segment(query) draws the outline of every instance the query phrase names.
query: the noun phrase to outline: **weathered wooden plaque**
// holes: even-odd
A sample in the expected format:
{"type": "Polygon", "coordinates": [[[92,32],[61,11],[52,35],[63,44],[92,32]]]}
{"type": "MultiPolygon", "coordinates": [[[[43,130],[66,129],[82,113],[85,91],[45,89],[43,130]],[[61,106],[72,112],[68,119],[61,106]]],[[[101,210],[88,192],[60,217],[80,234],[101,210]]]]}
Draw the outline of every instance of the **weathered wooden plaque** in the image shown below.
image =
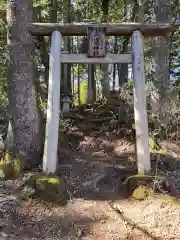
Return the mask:
{"type": "Polygon", "coordinates": [[[105,57],[106,55],[106,29],[103,27],[88,27],[87,31],[88,43],[88,57],[96,58],[101,57],[105,57]]]}

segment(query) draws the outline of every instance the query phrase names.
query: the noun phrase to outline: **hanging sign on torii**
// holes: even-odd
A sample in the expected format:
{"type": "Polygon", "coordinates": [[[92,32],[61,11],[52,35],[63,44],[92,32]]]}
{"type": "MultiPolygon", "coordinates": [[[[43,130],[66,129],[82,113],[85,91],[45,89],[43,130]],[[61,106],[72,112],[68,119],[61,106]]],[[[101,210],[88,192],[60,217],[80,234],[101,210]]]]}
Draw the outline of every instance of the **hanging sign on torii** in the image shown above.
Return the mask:
{"type": "Polygon", "coordinates": [[[87,56],[92,58],[96,58],[105,57],[106,55],[106,41],[106,28],[104,27],[98,27],[94,26],[96,27],[88,27],[87,29],[88,47],[88,51],[87,56]]]}

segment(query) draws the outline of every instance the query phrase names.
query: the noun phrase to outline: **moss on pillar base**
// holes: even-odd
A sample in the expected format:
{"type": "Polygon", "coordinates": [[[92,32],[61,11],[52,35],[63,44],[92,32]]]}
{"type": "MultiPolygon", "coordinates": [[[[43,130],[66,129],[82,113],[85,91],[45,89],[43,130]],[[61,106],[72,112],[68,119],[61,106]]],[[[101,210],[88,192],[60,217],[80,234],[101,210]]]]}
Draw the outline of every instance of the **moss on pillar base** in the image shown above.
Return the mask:
{"type": "Polygon", "coordinates": [[[164,180],[165,179],[161,176],[143,175],[134,175],[130,176],[125,180],[123,184],[126,185],[126,188],[129,194],[129,195],[133,196],[133,198],[139,199],[139,200],[144,198],[148,195],[152,194],[152,190],[153,188],[155,192],[157,190],[157,186],[156,188],[157,183],[162,184],[163,184],[164,180]]]}
{"type": "Polygon", "coordinates": [[[62,204],[65,204],[68,199],[68,196],[65,183],[63,177],[59,176],[47,176],[42,173],[35,173],[30,176],[26,182],[24,189],[22,191],[22,197],[25,198],[32,196],[36,196],[45,201],[50,202],[62,204]]]}
{"type": "Polygon", "coordinates": [[[6,152],[3,159],[1,160],[0,161],[0,180],[11,180],[15,179],[21,174],[22,170],[22,162],[21,160],[16,158],[12,158],[10,154],[7,152],[6,152]]]}

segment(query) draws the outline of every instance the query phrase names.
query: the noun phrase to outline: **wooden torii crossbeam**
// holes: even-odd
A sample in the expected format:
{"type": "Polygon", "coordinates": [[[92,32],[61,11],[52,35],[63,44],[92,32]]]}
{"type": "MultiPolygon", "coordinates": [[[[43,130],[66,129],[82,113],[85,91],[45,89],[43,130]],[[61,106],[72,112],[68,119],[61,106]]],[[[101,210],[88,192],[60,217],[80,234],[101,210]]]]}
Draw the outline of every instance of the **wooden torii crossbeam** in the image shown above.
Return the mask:
{"type": "Polygon", "coordinates": [[[57,152],[59,128],[60,94],[60,83],[61,63],[88,63],[86,64],[95,63],[132,63],[134,91],[134,110],[136,134],[137,162],[138,168],[138,174],[148,174],[151,170],[151,165],[148,141],[148,127],[146,105],[145,80],[144,67],[143,39],[142,35],[147,36],[166,36],[170,30],[170,24],[159,24],[155,23],[151,24],[129,23],[117,24],[89,24],[75,23],[71,24],[47,23],[33,23],[29,25],[30,32],[34,35],[52,35],[51,43],[48,93],[48,103],[47,114],[46,131],[44,151],[43,162],[43,171],[48,174],[56,172],[57,164],[57,152]],[[85,54],[62,54],[61,49],[62,35],[67,36],[82,36],[87,35],[88,32],[91,32],[89,38],[89,47],[87,55],[85,54]],[[105,47],[104,36],[124,36],[127,35],[131,35],[132,43],[132,53],[124,54],[106,54],[105,47]],[[104,34],[102,28],[106,29],[104,34]],[[96,49],[91,49],[93,47],[96,49]]]}
{"type": "Polygon", "coordinates": [[[32,23],[29,25],[29,29],[32,34],[32,35],[37,36],[42,35],[47,36],[51,35],[54,31],[59,31],[62,35],[67,36],[86,36],[87,34],[87,28],[92,27],[101,27],[106,28],[106,35],[109,36],[123,36],[132,35],[132,31],[139,30],[142,34],[144,36],[162,36],[167,35],[170,31],[170,24],[166,23],[147,23],[143,24],[139,23],[104,23],[98,24],[92,23],[94,24],[86,23],[69,23],[65,24],[59,23],[32,23]]]}

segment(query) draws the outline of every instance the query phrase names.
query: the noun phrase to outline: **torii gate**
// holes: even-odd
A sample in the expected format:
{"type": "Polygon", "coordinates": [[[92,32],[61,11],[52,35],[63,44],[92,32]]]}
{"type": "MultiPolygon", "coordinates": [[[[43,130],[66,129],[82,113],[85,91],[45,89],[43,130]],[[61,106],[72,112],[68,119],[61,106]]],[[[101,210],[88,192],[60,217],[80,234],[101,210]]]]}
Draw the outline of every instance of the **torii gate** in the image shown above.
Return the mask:
{"type": "Polygon", "coordinates": [[[138,169],[138,174],[148,174],[151,170],[151,165],[149,148],[148,143],[148,126],[146,106],[145,78],[144,69],[144,64],[143,41],[142,36],[162,36],[168,34],[170,28],[169,24],[159,24],[155,23],[151,24],[129,23],[113,24],[99,24],[75,23],[71,24],[45,23],[33,23],[29,25],[30,32],[34,35],[51,35],[50,65],[49,74],[48,104],[47,111],[47,116],[45,142],[43,161],[43,171],[47,174],[56,172],[57,164],[57,150],[59,129],[60,93],[60,88],[61,82],[59,79],[61,75],[61,63],[75,63],[100,64],[107,63],[111,64],[116,63],[132,63],[134,91],[134,110],[136,134],[137,161],[138,169]],[[62,35],[67,36],[84,36],[88,35],[89,47],[87,55],[85,54],[61,54],[62,35]],[[126,54],[106,54],[105,45],[105,36],[125,36],[128,35],[132,37],[132,53],[126,54]]]}

